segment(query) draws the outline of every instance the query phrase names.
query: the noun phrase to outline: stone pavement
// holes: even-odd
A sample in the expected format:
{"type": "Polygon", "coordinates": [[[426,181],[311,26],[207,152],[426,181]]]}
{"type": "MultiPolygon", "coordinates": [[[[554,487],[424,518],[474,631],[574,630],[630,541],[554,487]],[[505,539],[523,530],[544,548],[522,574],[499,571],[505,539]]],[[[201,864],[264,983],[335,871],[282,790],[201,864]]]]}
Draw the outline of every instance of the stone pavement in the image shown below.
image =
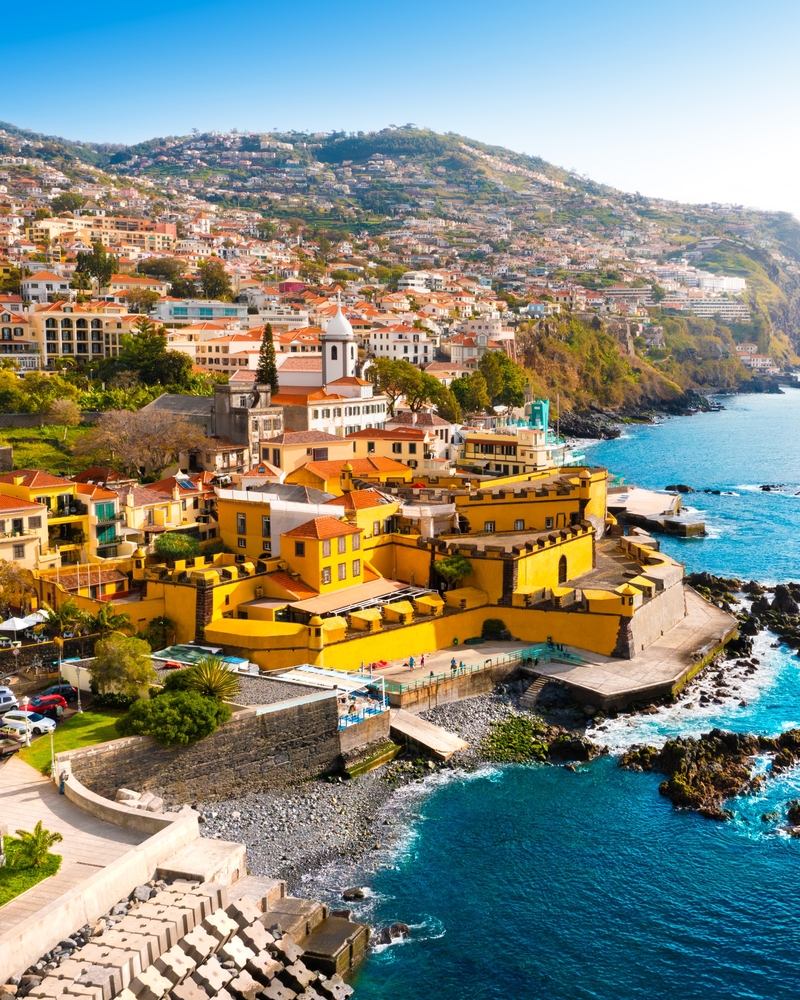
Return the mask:
{"type": "Polygon", "coordinates": [[[60,895],[74,888],[147,838],[147,834],[124,829],[94,817],[58,793],[57,787],[48,779],[15,756],[0,765],[0,818],[12,835],[19,829],[31,830],[40,819],[45,829],[60,832],[64,839],[52,849],[63,857],[60,871],[0,908],[0,936],[33,915],[60,895]]]}
{"type": "MultiPolygon", "coordinates": [[[[449,646],[437,651],[410,651],[406,657],[386,662],[386,666],[376,666],[373,672],[374,677],[382,676],[389,680],[406,683],[413,680],[427,678],[432,670],[436,674],[449,674],[451,669],[451,661],[454,656],[458,665],[462,662],[467,666],[483,666],[487,659],[494,659],[525,648],[526,644],[520,641],[507,642],[499,641],[487,641],[478,645],[459,645],[449,646]],[[413,671],[409,666],[409,657],[414,655],[415,665],[413,671]],[[425,657],[424,667],[421,663],[423,652],[425,657]]],[[[368,663],[362,673],[369,675],[368,663]]]]}
{"type": "Polygon", "coordinates": [[[567,646],[570,651],[579,653],[584,661],[579,665],[556,663],[541,664],[535,671],[536,675],[563,682],[574,689],[576,696],[583,693],[592,704],[608,707],[613,704],[623,705],[633,700],[650,699],[666,695],[690,673],[697,660],[699,651],[708,651],[719,644],[721,635],[731,630],[733,623],[729,615],[704,600],[698,594],[686,589],[686,617],[633,659],[613,658],[567,646]]]}

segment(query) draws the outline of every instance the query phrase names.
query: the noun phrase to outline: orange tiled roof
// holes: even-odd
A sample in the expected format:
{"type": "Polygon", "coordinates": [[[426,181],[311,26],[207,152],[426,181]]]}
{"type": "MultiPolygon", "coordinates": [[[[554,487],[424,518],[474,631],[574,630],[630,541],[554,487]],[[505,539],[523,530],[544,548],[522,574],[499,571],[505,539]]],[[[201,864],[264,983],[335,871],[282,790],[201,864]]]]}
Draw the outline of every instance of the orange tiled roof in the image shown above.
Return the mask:
{"type": "Polygon", "coordinates": [[[392,502],[376,491],[367,489],[368,490],[354,490],[339,497],[335,497],[325,502],[326,505],[334,505],[343,507],[347,510],[360,510],[367,509],[388,504],[392,502]]]}
{"type": "Polygon", "coordinates": [[[301,581],[293,579],[288,573],[281,571],[268,574],[268,578],[277,584],[291,594],[298,600],[302,600],[318,596],[318,592],[301,581]]]}
{"type": "Polygon", "coordinates": [[[310,520],[284,533],[284,537],[301,538],[323,540],[346,535],[358,534],[363,530],[331,516],[322,516],[310,520]]]}
{"type": "Polygon", "coordinates": [[[21,485],[31,488],[40,488],[60,486],[72,487],[74,484],[69,480],[59,477],[54,476],[48,473],[37,470],[26,469],[24,470],[19,470],[0,476],[0,483],[13,485],[16,478],[22,477],[23,481],[21,485]]]}
{"type": "Polygon", "coordinates": [[[29,501],[0,494],[0,511],[13,511],[28,508],[32,508],[41,509],[42,505],[29,501]]]}
{"type": "MultiPolygon", "coordinates": [[[[409,467],[394,460],[378,456],[360,459],[350,459],[349,462],[354,476],[368,476],[377,472],[400,473],[406,474],[411,471],[409,467]]],[[[309,471],[323,479],[327,479],[341,476],[344,464],[348,464],[348,460],[343,459],[338,461],[316,462],[307,463],[300,467],[309,471]]]]}

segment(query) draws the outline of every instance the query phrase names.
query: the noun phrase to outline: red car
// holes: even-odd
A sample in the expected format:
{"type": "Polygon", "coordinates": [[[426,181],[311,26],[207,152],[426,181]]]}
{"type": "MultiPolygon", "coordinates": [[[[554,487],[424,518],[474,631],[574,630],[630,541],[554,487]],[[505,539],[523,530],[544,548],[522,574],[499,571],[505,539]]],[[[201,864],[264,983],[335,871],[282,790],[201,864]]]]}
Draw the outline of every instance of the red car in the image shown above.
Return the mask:
{"type": "Polygon", "coordinates": [[[43,695],[45,694],[34,697],[29,704],[30,710],[34,711],[57,722],[62,718],[63,711],[67,709],[67,702],[61,695],[55,694],[43,695]],[[61,712],[57,711],[60,707],[61,712]]]}

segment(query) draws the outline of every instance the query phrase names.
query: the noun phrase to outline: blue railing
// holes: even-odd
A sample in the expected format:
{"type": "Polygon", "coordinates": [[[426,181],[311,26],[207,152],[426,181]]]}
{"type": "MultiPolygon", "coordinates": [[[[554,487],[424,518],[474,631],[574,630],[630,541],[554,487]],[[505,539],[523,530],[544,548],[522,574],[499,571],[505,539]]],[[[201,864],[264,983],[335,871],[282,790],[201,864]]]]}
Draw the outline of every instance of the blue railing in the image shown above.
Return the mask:
{"type": "Polygon", "coordinates": [[[339,731],[345,729],[352,725],[365,721],[369,718],[383,713],[388,711],[388,706],[380,705],[362,708],[354,712],[348,713],[339,717],[338,726],[339,731]]]}

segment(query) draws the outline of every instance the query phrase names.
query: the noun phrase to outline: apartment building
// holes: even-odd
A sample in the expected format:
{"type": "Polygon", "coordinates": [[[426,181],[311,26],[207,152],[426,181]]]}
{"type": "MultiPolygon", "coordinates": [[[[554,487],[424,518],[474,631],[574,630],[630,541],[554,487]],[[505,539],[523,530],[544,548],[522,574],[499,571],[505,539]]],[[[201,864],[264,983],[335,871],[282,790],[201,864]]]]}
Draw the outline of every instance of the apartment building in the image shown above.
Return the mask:
{"type": "Polygon", "coordinates": [[[56,358],[69,357],[81,362],[119,355],[123,336],[131,333],[140,317],[129,313],[125,306],[103,301],[85,303],[58,302],[37,307],[29,314],[30,326],[45,365],[51,365],[56,358]]]}
{"type": "Polygon", "coordinates": [[[434,360],[436,347],[425,331],[401,324],[372,329],[369,335],[368,348],[377,357],[383,357],[395,360],[406,360],[413,364],[427,365],[434,360]]]}
{"type": "Polygon", "coordinates": [[[33,569],[55,567],[60,561],[57,548],[51,549],[49,540],[47,510],[45,504],[0,494],[0,559],[14,563],[24,569],[33,569]]]}
{"type": "Polygon", "coordinates": [[[148,220],[109,216],[93,216],[87,215],[73,218],[67,217],[49,218],[33,221],[26,229],[26,236],[34,243],[56,242],[68,235],[80,239],[89,244],[99,241],[109,249],[122,246],[131,246],[143,251],[156,252],[172,250],[177,238],[177,226],[172,223],[159,223],[148,220]]]}

